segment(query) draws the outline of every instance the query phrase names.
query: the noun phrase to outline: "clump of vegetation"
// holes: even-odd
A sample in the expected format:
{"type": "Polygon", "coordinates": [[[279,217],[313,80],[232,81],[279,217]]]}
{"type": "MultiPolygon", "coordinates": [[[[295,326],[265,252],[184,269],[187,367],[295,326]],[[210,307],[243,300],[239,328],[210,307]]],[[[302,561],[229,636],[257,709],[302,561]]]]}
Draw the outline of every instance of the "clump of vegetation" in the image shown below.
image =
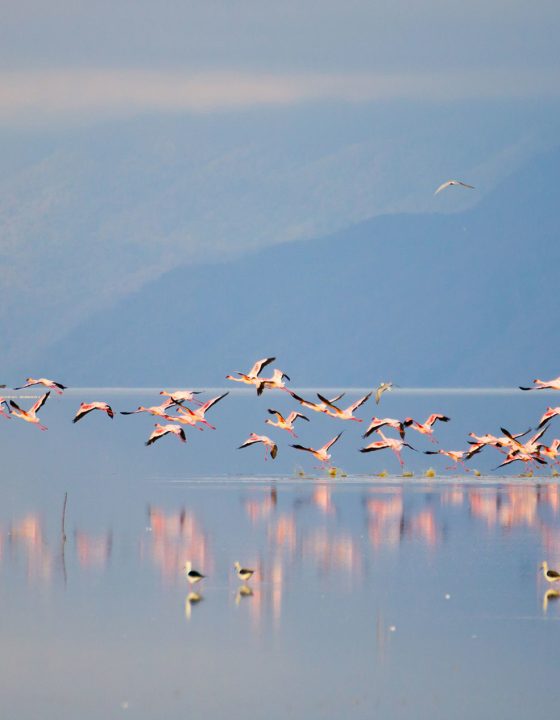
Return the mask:
{"type": "Polygon", "coordinates": [[[385,469],[377,474],[377,477],[379,477],[383,478],[388,476],[389,474],[385,469]]]}
{"type": "Polygon", "coordinates": [[[338,469],[335,467],[331,467],[328,469],[328,473],[330,477],[336,477],[337,475],[338,469]]]}
{"type": "Polygon", "coordinates": [[[475,469],[474,471],[473,469],[473,473],[476,477],[480,477],[481,475],[480,471],[479,471],[475,469]]]}
{"type": "Polygon", "coordinates": [[[402,477],[409,478],[414,476],[414,473],[411,471],[404,471],[402,475],[402,477]]]}
{"type": "Polygon", "coordinates": [[[436,477],[436,472],[433,468],[429,467],[424,473],[424,476],[429,478],[433,478],[436,477]]]}

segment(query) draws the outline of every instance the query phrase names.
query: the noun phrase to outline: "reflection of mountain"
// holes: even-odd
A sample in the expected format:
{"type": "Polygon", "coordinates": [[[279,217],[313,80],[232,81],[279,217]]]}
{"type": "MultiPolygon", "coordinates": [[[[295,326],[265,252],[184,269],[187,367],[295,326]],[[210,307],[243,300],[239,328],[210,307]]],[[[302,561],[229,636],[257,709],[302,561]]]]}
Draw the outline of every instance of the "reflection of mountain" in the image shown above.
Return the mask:
{"type": "Polygon", "coordinates": [[[559,302],[556,288],[560,263],[557,216],[559,151],[532,163],[505,182],[475,208],[456,215],[400,215],[380,217],[319,240],[282,245],[238,260],[194,268],[180,267],[78,328],[44,358],[42,373],[52,370],[72,384],[221,384],[227,371],[247,367],[255,358],[277,353],[279,365],[299,384],[368,385],[387,377],[405,385],[515,385],[519,382],[558,374],[559,334],[550,330],[558,314],[559,302]]]}

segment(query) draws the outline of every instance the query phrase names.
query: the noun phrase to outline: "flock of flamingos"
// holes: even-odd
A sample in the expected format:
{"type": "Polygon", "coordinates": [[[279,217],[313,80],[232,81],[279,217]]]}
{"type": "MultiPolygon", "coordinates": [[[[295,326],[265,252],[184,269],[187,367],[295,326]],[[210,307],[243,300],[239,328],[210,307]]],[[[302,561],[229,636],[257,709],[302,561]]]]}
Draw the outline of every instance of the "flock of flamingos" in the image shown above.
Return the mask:
{"type": "MultiPolygon", "coordinates": [[[[299,406],[285,417],[277,410],[270,408],[267,412],[275,418],[265,420],[268,425],[288,433],[295,438],[294,423],[299,420],[309,421],[308,417],[298,410],[303,409],[324,414],[342,421],[363,422],[354,413],[366,403],[375,392],[375,402],[379,403],[384,392],[391,390],[393,383],[383,383],[344,409],[338,404],[344,394],[329,399],[318,393],[318,402],[304,399],[286,386],[285,381],[291,379],[283,372],[276,368],[270,377],[262,377],[261,372],[276,360],[273,356],[256,361],[247,373],[237,371],[225,378],[229,380],[254,386],[259,396],[265,391],[279,390],[287,392],[299,406]]],[[[423,452],[430,455],[440,454],[451,459],[454,464],[448,469],[457,469],[460,464],[468,472],[465,462],[488,446],[498,449],[506,457],[496,469],[518,462],[531,466],[551,464],[560,465],[560,439],[555,439],[547,445],[540,440],[550,426],[550,420],[560,415],[560,407],[548,407],[540,419],[534,434],[525,440],[531,429],[516,435],[501,427],[502,436],[470,434],[469,448],[464,450],[432,450],[423,452]]],[[[187,390],[163,391],[159,393],[166,398],[160,405],[149,407],[140,406],[134,411],[121,411],[122,416],[145,412],[164,420],[166,424],[158,423],[145,444],[150,445],[168,434],[174,434],[181,442],[186,442],[184,426],[215,429],[205,417],[206,413],[226,396],[227,392],[203,403],[195,397],[201,391],[187,390]]],[[[402,468],[404,464],[401,454],[404,447],[415,450],[405,439],[405,433],[410,430],[423,435],[433,443],[437,443],[434,433],[436,422],[448,422],[450,418],[434,412],[422,424],[408,417],[403,420],[373,416],[362,438],[368,438],[373,434],[377,438],[360,449],[363,454],[389,449],[394,453],[402,468]],[[397,432],[398,437],[385,436],[383,428],[389,428],[397,432]]],[[[24,410],[13,400],[0,397],[0,414],[8,419],[17,418],[35,425],[42,430],[48,429],[41,423],[37,414],[53,391],[61,395],[67,387],[47,378],[27,378],[26,384],[14,390],[40,385],[49,389],[29,409],[24,410]]],[[[292,448],[309,453],[318,460],[323,468],[330,467],[331,455],[329,451],[341,436],[340,432],[320,447],[314,448],[292,443],[292,448]]],[[[245,448],[261,442],[265,448],[265,459],[277,457],[278,443],[268,436],[252,433],[238,448],[245,448]]],[[[105,413],[112,419],[115,411],[105,401],[81,402],[73,420],[74,424],[96,409],[105,413]]],[[[521,390],[560,390],[560,377],[549,381],[534,380],[532,387],[520,387],[521,390]]]]}

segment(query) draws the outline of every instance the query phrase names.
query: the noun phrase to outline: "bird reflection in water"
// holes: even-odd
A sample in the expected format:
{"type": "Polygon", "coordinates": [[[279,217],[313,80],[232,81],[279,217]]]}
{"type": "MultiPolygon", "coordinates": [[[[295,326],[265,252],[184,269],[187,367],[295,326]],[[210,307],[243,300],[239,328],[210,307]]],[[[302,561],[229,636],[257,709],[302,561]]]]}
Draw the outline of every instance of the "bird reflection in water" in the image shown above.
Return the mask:
{"type": "Polygon", "coordinates": [[[254,593],[252,588],[245,584],[238,587],[235,598],[236,605],[240,605],[239,604],[243,598],[253,597],[254,593]]]}
{"type": "Polygon", "coordinates": [[[192,591],[187,596],[185,600],[185,608],[184,606],[185,614],[185,618],[190,621],[192,613],[192,608],[201,602],[204,598],[200,593],[192,591]]]}
{"type": "Polygon", "coordinates": [[[113,538],[111,531],[107,531],[101,535],[93,535],[77,530],[74,535],[78,560],[81,567],[86,568],[90,568],[94,567],[101,568],[105,568],[108,564],[112,552],[113,538]]]}
{"type": "Polygon", "coordinates": [[[11,526],[9,533],[9,538],[12,545],[16,550],[22,548],[27,561],[27,573],[29,579],[39,579],[43,581],[51,581],[54,563],[53,551],[49,549],[41,520],[37,513],[27,514],[23,519],[11,526]]]}
{"type": "Polygon", "coordinates": [[[550,588],[546,590],[543,596],[542,607],[545,614],[547,613],[549,603],[557,601],[560,597],[560,590],[550,588]]]}
{"type": "Polygon", "coordinates": [[[184,568],[185,557],[189,557],[195,566],[203,566],[212,572],[213,566],[207,537],[196,517],[194,511],[188,511],[183,508],[178,511],[167,513],[156,507],[148,506],[148,519],[151,532],[149,536],[143,538],[141,545],[141,558],[146,553],[150,556],[155,565],[159,568],[164,579],[168,583],[177,582],[178,578],[177,568],[184,568]]]}
{"type": "Polygon", "coordinates": [[[401,488],[390,488],[389,494],[376,492],[375,496],[365,498],[363,502],[365,507],[369,541],[374,548],[387,547],[396,547],[401,542],[404,525],[404,506],[401,488]]]}
{"type": "Polygon", "coordinates": [[[248,498],[243,501],[244,507],[250,521],[253,525],[268,518],[276,507],[278,500],[276,487],[272,486],[264,499],[248,498]]]}

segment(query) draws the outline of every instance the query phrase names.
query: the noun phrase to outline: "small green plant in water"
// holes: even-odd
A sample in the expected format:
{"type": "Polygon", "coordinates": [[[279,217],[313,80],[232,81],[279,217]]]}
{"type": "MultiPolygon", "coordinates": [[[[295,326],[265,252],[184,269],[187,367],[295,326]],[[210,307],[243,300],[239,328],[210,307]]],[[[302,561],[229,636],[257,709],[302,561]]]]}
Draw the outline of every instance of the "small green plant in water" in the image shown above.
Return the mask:
{"type": "Polygon", "coordinates": [[[474,471],[473,469],[473,473],[476,477],[480,477],[481,475],[480,471],[479,471],[475,469],[474,471]]]}
{"type": "Polygon", "coordinates": [[[435,471],[433,468],[429,468],[425,471],[424,476],[429,478],[433,478],[436,476],[436,472],[435,471]]]}
{"type": "Polygon", "coordinates": [[[330,477],[336,477],[337,475],[337,468],[335,467],[331,467],[328,469],[328,473],[330,477]]]}
{"type": "Polygon", "coordinates": [[[560,476],[560,472],[557,470],[553,468],[552,471],[552,476],[554,477],[558,477],[560,476]]]}
{"type": "Polygon", "coordinates": [[[409,478],[414,476],[414,473],[411,471],[404,471],[402,475],[402,477],[409,478]]]}
{"type": "Polygon", "coordinates": [[[379,477],[383,478],[388,476],[389,474],[385,469],[377,474],[377,477],[379,477]]]}

